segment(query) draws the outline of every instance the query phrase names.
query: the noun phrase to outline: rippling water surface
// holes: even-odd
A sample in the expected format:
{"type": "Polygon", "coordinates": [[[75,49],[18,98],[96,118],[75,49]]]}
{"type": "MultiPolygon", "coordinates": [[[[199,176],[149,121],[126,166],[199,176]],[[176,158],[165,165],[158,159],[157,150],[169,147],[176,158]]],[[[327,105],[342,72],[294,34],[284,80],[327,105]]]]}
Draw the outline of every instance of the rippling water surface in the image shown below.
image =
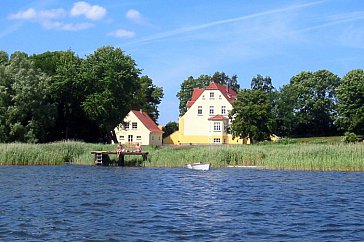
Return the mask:
{"type": "Polygon", "coordinates": [[[229,241],[364,241],[364,173],[279,171],[236,169],[213,169],[207,172],[193,171],[181,168],[137,168],[97,167],[66,165],[62,166],[28,166],[0,167],[0,241],[26,240],[35,241],[229,241]]]}

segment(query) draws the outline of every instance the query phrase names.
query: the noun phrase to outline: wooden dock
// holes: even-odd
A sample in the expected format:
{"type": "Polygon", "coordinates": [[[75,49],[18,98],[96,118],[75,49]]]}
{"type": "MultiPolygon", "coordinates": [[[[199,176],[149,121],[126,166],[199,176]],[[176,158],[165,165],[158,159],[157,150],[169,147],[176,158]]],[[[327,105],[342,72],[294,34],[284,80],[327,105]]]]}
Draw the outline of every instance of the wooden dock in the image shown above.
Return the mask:
{"type": "Polygon", "coordinates": [[[142,156],[143,160],[143,162],[147,160],[149,152],[137,151],[127,151],[121,152],[119,155],[117,151],[90,151],[92,152],[90,153],[95,155],[95,164],[97,165],[101,165],[105,166],[109,165],[110,158],[108,156],[112,154],[114,154],[118,156],[117,166],[124,166],[125,164],[125,156],[128,155],[138,155],[142,156]]]}

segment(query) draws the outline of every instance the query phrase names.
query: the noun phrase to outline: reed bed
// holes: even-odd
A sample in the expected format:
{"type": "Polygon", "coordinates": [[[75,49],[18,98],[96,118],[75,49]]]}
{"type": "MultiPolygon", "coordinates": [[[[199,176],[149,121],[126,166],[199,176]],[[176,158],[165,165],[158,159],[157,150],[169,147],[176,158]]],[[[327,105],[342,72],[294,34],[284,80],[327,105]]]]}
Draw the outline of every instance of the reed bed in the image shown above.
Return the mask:
{"type": "MultiPolygon", "coordinates": [[[[224,145],[202,146],[181,146],[143,147],[143,150],[149,152],[148,161],[142,162],[141,157],[126,157],[125,161],[127,165],[141,165],[153,167],[182,167],[189,163],[198,162],[211,163],[214,168],[218,168],[230,166],[256,166],[265,169],[313,170],[328,171],[364,171],[364,143],[351,144],[337,143],[308,143],[278,144],[271,143],[264,145],[224,145]]],[[[94,165],[94,157],[90,152],[94,150],[115,150],[115,145],[92,144],[74,141],[67,141],[45,144],[24,144],[20,143],[4,144],[0,144],[0,165],[58,165],[68,163],[86,165],[94,165]]],[[[110,159],[115,161],[116,157],[111,156],[110,159]]]]}
{"type": "Polygon", "coordinates": [[[62,141],[64,142],[59,142],[44,144],[28,144],[20,143],[0,144],[0,165],[60,165],[66,163],[87,164],[94,164],[94,157],[89,153],[93,150],[107,150],[111,149],[110,146],[84,143],[75,141],[62,141]]]}
{"type": "Polygon", "coordinates": [[[196,162],[211,163],[213,167],[242,166],[256,166],[265,169],[311,170],[330,171],[364,171],[364,144],[344,144],[340,143],[326,144],[300,144],[291,144],[285,145],[281,144],[230,146],[196,146],[176,148],[164,148],[156,151],[151,154],[148,166],[153,166],[170,167],[183,166],[189,163],[196,162]]]}

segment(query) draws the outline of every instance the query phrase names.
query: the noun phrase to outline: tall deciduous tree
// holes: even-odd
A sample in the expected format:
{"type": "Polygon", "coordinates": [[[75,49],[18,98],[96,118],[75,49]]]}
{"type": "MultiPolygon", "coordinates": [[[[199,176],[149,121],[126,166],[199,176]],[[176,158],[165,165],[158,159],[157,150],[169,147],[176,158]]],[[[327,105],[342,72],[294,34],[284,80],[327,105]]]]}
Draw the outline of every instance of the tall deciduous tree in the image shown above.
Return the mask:
{"type": "Polygon", "coordinates": [[[249,138],[253,144],[256,141],[261,141],[268,138],[271,133],[271,124],[272,120],[271,115],[271,104],[268,96],[263,91],[259,89],[251,90],[247,89],[243,89],[238,92],[237,100],[233,104],[233,108],[229,115],[232,122],[230,129],[230,133],[235,137],[244,138],[249,138]]]}
{"type": "Polygon", "coordinates": [[[158,105],[160,104],[164,94],[163,93],[163,88],[154,85],[152,79],[147,76],[143,76],[137,79],[138,83],[137,83],[139,87],[135,96],[134,103],[131,105],[133,105],[133,109],[141,109],[147,112],[151,118],[156,122],[159,116],[158,105]]]}
{"type": "Polygon", "coordinates": [[[107,46],[97,49],[94,53],[90,55],[82,62],[81,69],[81,84],[85,94],[85,99],[81,101],[83,110],[90,119],[95,121],[104,135],[115,140],[115,134],[110,133],[125,117],[132,108],[133,100],[136,96],[138,88],[138,76],[141,72],[136,66],[135,61],[129,56],[124,54],[121,49],[107,46]]]}
{"type": "Polygon", "coordinates": [[[279,103],[283,106],[279,107],[286,112],[280,112],[281,115],[286,115],[286,118],[278,117],[278,118],[285,121],[287,126],[291,127],[292,130],[290,135],[297,136],[308,136],[315,135],[315,136],[335,134],[336,130],[335,124],[337,99],[336,96],[336,89],[340,84],[340,78],[336,75],[326,70],[321,70],[314,72],[302,72],[291,78],[290,83],[282,88],[280,98],[282,98],[279,103]],[[286,120],[288,116],[291,120],[286,120]]]}
{"type": "Polygon", "coordinates": [[[251,89],[244,89],[238,92],[237,100],[233,104],[233,109],[230,113],[229,116],[232,121],[230,129],[231,134],[235,137],[244,138],[250,138],[251,142],[260,141],[268,139],[272,132],[274,120],[272,112],[273,98],[273,91],[275,90],[272,84],[270,76],[264,78],[260,75],[257,75],[257,77],[253,77],[251,84],[251,89]]]}
{"type": "Polygon", "coordinates": [[[3,70],[2,74],[4,78],[0,85],[2,90],[1,95],[2,104],[6,103],[8,106],[4,113],[5,119],[5,126],[8,136],[7,141],[38,142],[45,142],[49,129],[53,126],[55,119],[55,106],[50,103],[50,79],[47,75],[35,68],[33,62],[28,58],[27,54],[19,52],[15,52],[11,57],[8,63],[3,70]]]}
{"type": "Polygon", "coordinates": [[[364,135],[364,71],[361,69],[357,69],[351,71],[344,76],[341,84],[337,91],[338,101],[338,113],[339,113],[337,121],[341,129],[358,134],[364,135]]]}

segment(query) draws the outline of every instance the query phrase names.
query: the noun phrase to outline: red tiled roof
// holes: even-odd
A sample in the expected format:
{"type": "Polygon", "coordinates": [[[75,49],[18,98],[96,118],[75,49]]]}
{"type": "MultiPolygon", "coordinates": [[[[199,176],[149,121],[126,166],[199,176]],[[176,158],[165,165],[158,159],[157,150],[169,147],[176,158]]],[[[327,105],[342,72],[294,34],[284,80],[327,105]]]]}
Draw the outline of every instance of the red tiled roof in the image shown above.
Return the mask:
{"type": "Polygon", "coordinates": [[[147,113],[140,110],[140,111],[135,110],[131,110],[131,112],[133,112],[139,120],[143,123],[146,128],[152,132],[163,132],[157,125],[150,117],[147,113]]]}
{"type": "Polygon", "coordinates": [[[216,115],[212,117],[207,120],[212,120],[219,121],[228,119],[228,118],[221,115],[216,115]]]}
{"type": "Polygon", "coordinates": [[[205,88],[194,88],[191,99],[187,102],[187,107],[190,108],[201,95],[204,91],[205,90],[219,90],[230,103],[231,103],[236,100],[237,94],[233,89],[228,86],[226,86],[212,82],[205,88]]]}
{"type": "Polygon", "coordinates": [[[192,95],[191,100],[190,99],[187,103],[187,107],[191,107],[194,103],[200,96],[203,93],[204,89],[205,88],[194,88],[192,95]]]}

